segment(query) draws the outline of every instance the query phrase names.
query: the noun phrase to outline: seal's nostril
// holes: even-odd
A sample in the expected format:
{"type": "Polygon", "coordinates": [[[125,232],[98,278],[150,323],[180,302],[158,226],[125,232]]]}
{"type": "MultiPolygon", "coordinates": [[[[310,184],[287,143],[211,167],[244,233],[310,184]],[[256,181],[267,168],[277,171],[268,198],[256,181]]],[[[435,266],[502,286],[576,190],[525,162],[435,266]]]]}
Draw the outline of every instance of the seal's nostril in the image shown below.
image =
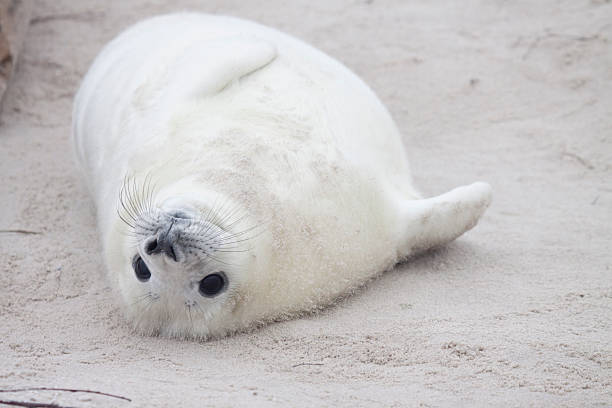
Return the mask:
{"type": "Polygon", "coordinates": [[[155,239],[146,244],[145,250],[148,255],[149,253],[149,255],[155,252],[158,246],[158,244],[157,239],[155,239]]]}
{"type": "Polygon", "coordinates": [[[154,254],[163,253],[171,259],[177,262],[177,254],[174,247],[177,237],[173,234],[163,233],[152,239],[145,244],[145,252],[149,255],[154,254]]]}
{"type": "Polygon", "coordinates": [[[175,262],[177,261],[177,257],[173,247],[172,245],[168,245],[164,250],[167,256],[174,260],[175,262]]]}

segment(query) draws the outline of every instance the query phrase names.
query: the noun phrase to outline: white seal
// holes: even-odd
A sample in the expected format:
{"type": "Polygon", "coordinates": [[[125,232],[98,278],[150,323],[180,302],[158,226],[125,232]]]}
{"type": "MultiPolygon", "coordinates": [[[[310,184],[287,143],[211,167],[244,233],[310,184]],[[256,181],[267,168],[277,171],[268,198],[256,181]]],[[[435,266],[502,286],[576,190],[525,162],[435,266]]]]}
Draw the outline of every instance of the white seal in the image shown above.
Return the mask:
{"type": "Polygon", "coordinates": [[[264,26],[235,18],[185,13],[155,17],[129,28],[106,46],[89,70],[76,97],[73,114],[73,142],[78,161],[94,196],[108,274],[122,298],[128,320],[139,333],[201,338],[220,336],[265,322],[320,308],[416,252],[449,242],[474,226],[490,202],[490,187],[484,182],[458,188],[438,197],[423,199],[412,184],[408,163],[398,130],[385,107],[365,84],[342,64],[299,40],[264,26]]]}

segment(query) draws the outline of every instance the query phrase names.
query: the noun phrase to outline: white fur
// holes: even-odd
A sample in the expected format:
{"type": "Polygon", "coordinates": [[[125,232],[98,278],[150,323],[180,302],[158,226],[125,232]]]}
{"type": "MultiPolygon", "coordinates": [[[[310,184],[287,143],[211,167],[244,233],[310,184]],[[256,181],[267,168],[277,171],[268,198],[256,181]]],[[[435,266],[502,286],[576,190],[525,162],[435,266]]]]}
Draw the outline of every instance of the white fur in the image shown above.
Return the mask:
{"type": "Polygon", "coordinates": [[[73,140],[77,157],[94,195],[109,274],[121,293],[129,320],[140,332],[182,336],[207,337],[221,335],[264,321],[323,306],[416,251],[448,242],[474,226],[490,202],[490,188],[485,182],[462,187],[436,198],[422,199],[413,186],[401,138],[387,110],[363,82],[340,63],[297,39],[254,23],[233,18],[195,14],[175,14],[153,18],[133,26],[108,44],[93,63],[76,97],[73,115],[73,140]],[[207,266],[205,271],[187,269],[165,261],[144,258],[154,274],[150,283],[136,281],[131,263],[136,251],[142,252],[142,242],[130,242],[129,229],[118,217],[118,196],[126,175],[141,181],[148,175],[156,182],[155,206],[162,209],[185,204],[205,213],[216,201],[236,209],[245,216],[232,227],[236,232],[257,226],[245,245],[247,252],[219,254],[219,263],[207,266]],[[224,269],[230,278],[230,290],[214,299],[197,298],[184,285],[216,269],[224,269]],[[135,302],[146,291],[154,291],[161,300],[146,311],[135,302]],[[200,311],[192,316],[184,312],[184,301],[196,302],[200,311]]]}

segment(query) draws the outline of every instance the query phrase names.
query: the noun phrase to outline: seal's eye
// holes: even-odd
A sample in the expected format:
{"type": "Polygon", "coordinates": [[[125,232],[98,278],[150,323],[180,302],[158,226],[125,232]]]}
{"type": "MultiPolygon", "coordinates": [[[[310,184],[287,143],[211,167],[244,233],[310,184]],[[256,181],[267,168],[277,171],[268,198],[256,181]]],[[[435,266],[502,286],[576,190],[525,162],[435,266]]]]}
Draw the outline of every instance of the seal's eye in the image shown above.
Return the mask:
{"type": "Polygon", "coordinates": [[[137,278],[139,281],[144,282],[148,281],[150,279],[151,275],[149,268],[140,256],[138,256],[133,263],[133,268],[137,278]]]}
{"type": "Polygon", "coordinates": [[[223,275],[218,273],[215,273],[208,275],[201,280],[199,284],[199,292],[204,296],[210,297],[218,294],[225,286],[225,279],[223,275]]]}

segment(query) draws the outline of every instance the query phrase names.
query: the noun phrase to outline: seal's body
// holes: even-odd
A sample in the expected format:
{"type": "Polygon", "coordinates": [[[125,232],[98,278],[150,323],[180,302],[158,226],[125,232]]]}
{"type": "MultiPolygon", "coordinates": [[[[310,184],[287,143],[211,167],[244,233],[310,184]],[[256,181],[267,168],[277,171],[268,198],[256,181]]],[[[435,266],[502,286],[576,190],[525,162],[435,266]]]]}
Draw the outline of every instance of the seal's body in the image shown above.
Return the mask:
{"type": "Polygon", "coordinates": [[[401,138],[387,110],[364,83],[336,60],[292,37],[254,23],[233,18],[195,14],[176,14],[153,18],[133,26],[107,45],[92,65],[76,97],[73,115],[73,140],[77,157],[94,195],[109,276],[119,288],[129,322],[142,333],[204,338],[221,335],[264,321],[281,318],[323,306],[415,252],[448,242],[474,226],[490,201],[490,187],[484,183],[476,183],[430,199],[422,199],[413,186],[401,138]]]}

